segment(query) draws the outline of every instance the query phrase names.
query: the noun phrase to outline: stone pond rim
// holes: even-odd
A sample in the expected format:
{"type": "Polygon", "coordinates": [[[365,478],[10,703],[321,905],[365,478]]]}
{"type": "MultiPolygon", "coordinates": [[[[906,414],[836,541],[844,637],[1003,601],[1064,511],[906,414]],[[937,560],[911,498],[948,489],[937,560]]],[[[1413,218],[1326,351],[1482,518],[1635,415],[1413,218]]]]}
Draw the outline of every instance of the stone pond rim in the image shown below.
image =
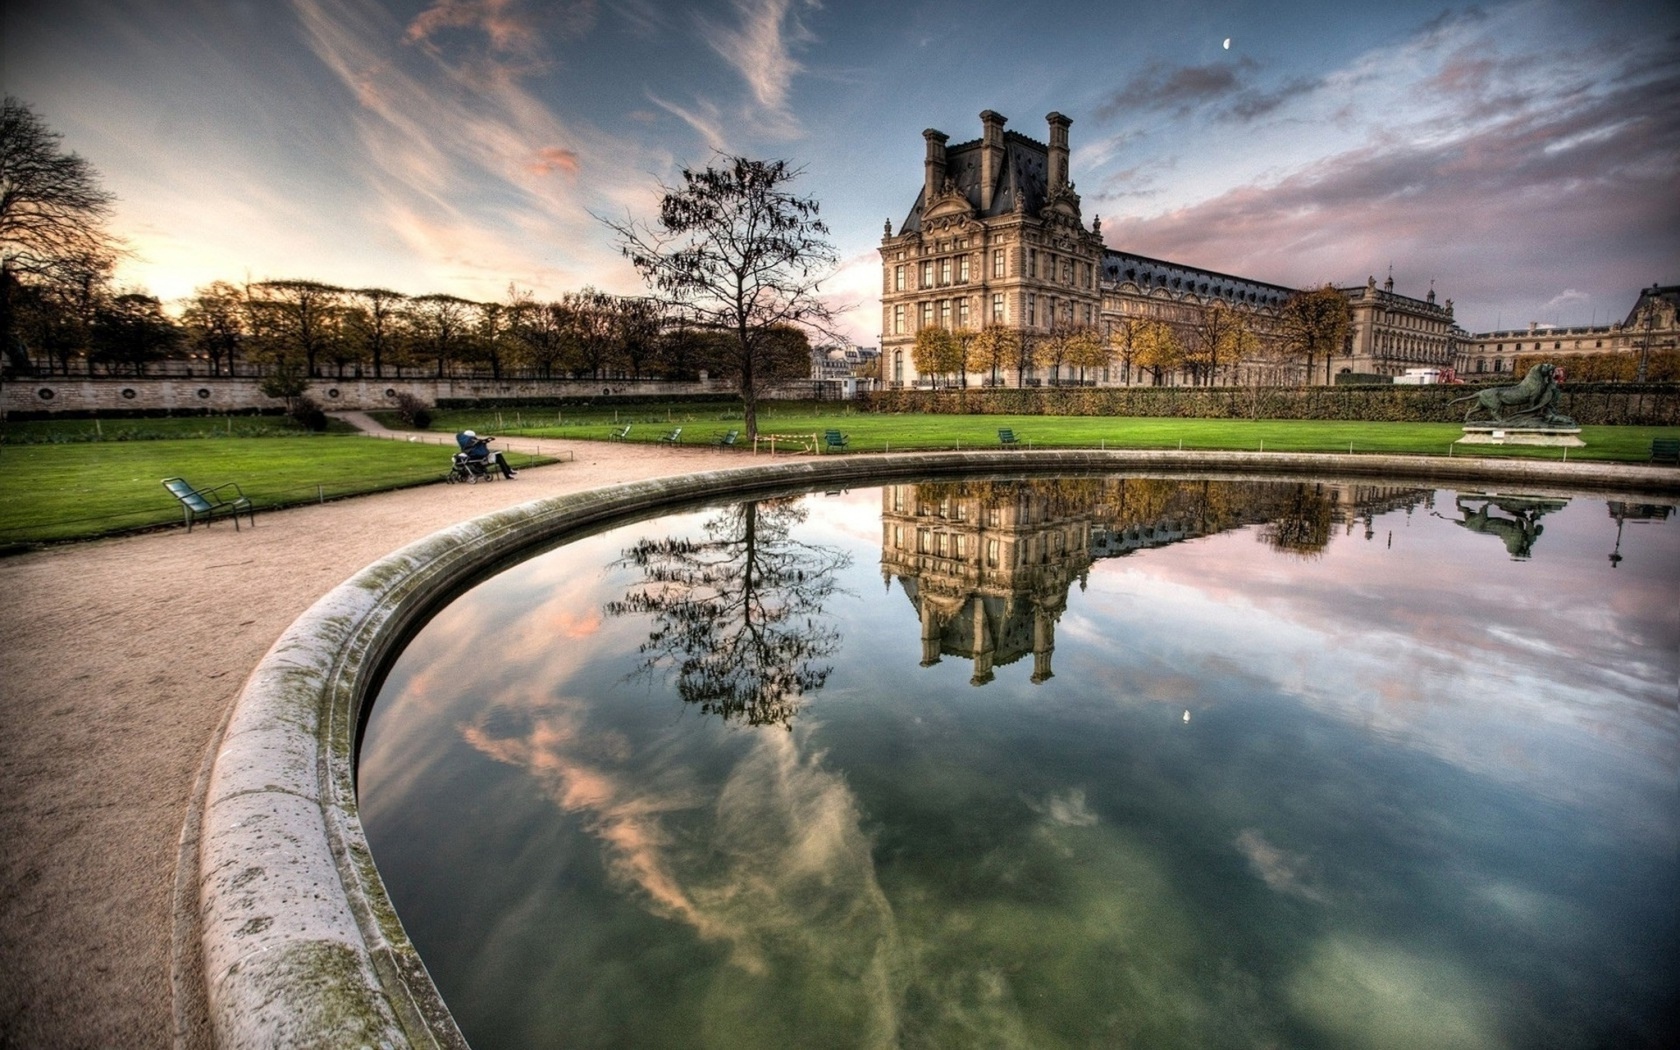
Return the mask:
{"type": "Polygon", "coordinates": [[[631,483],[535,501],[459,523],[401,548],[363,569],[316,602],[283,633],[252,673],[236,701],[193,798],[182,840],[176,928],[199,941],[212,1034],[218,1047],[354,1045],[461,1047],[467,1046],[388,900],[360,826],[355,795],[355,751],[361,716],[383,667],[429,613],[470,579],[500,566],[532,547],[566,541],[661,509],[823,487],[873,485],[937,475],[1051,475],[1093,472],[1277,479],[1381,479],[1392,483],[1501,485],[1540,491],[1661,499],[1680,497],[1680,469],[1512,459],[1424,459],[1403,456],[1071,450],[987,451],[818,457],[631,483]]]}

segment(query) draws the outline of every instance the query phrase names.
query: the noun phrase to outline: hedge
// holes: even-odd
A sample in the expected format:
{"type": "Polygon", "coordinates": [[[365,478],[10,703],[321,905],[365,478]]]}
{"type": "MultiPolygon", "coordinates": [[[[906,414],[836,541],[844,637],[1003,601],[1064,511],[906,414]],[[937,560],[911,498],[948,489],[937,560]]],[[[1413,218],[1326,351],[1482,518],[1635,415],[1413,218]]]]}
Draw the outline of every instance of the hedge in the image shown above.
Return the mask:
{"type": "MultiPolygon", "coordinates": [[[[1471,405],[1468,401],[1451,404],[1454,399],[1473,397],[1479,386],[1437,385],[1431,386],[1253,387],[1053,387],[1018,389],[981,388],[934,391],[907,389],[861,393],[856,404],[865,411],[896,413],[1166,417],[1186,418],[1422,422],[1461,422],[1471,405]]],[[[1680,426],[1680,384],[1565,383],[1559,411],[1584,425],[1680,426]]]]}

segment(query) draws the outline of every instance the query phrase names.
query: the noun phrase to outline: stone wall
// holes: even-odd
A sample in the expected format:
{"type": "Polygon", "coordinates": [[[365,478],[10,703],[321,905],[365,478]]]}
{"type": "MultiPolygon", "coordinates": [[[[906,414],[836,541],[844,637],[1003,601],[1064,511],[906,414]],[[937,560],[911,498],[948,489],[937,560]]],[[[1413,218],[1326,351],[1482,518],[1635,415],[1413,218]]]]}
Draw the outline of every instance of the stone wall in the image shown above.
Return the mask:
{"type": "MultiPolygon", "coordinates": [[[[256,377],[104,377],[16,377],[0,385],[0,411],[6,416],[141,412],[153,414],[230,413],[280,409],[280,401],[261,394],[256,377]]],[[[444,401],[528,401],[566,398],[704,396],[735,397],[734,386],[727,380],[676,382],[619,379],[595,380],[494,379],[480,377],[441,379],[318,379],[311,382],[307,394],[328,411],[394,409],[397,395],[406,392],[432,407],[444,401]]],[[[763,396],[780,399],[807,399],[820,396],[812,380],[778,383],[763,396]]]]}

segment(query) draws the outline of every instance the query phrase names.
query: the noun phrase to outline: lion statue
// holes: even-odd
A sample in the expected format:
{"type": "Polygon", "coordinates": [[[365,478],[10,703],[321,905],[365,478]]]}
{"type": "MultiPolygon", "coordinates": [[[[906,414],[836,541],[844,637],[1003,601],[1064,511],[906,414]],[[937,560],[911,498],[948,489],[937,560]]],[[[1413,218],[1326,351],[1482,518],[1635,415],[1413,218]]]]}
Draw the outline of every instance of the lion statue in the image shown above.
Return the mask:
{"type": "Polygon", "coordinates": [[[1467,401],[1473,402],[1466,413],[1464,423],[1469,423],[1478,410],[1486,414],[1490,423],[1506,425],[1555,426],[1567,427],[1576,425],[1573,420],[1558,413],[1556,409],[1561,397],[1559,386],[1561,374],[1554,364],[1548,362],[1535,365],[1518,384],[1486,388],[1469,395],[1451,400],[1449,405],[1467,401]]]}

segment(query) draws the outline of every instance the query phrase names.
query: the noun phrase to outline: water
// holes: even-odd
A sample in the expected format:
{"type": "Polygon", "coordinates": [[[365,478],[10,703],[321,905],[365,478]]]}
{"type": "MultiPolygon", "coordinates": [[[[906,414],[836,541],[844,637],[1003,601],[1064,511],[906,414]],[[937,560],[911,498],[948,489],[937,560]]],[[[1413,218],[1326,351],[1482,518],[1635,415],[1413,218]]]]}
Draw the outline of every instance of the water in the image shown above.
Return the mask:
{"type": "Polygon", "coordinates": [[[435,617],[394,666],[370,719],[360,764],[362,817],[395,906],[474,1047],[1631,1047],[1672,1045],[1680,939],[1679,522],[1670,507],[1373,487],[1081,479],[902,486],[706,510],[630,526],[540,555],[482,584],[435,617]]]}

